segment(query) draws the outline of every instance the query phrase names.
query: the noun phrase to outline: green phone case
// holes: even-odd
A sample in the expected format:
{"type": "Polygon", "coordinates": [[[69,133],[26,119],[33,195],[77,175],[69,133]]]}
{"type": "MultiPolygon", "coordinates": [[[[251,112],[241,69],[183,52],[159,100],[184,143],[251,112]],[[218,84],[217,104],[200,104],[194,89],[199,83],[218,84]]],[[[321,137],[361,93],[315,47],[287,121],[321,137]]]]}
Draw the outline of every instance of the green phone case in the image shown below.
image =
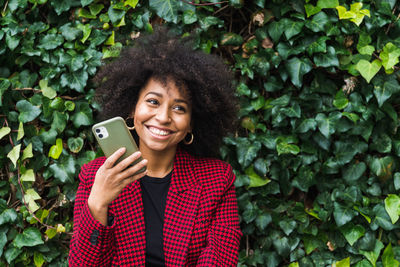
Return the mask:
{"type": "MultiPolygon", "coordinates": [[[[126,152],[117,160],[116,164],[129,156],[139,150],[130,132],[126,125],[124,120],[120,117],[115,117],[110,119],[96,124],[92,127],[92,131],[96,139],[104,153],[107,158],[120,148],[125,146],[126,152]]],[[[142,159],[141,157],[132,164],[139,163],[142,159]]],[[[146,168],[142,168],[139,172],[146,170],[146,168]]]]}

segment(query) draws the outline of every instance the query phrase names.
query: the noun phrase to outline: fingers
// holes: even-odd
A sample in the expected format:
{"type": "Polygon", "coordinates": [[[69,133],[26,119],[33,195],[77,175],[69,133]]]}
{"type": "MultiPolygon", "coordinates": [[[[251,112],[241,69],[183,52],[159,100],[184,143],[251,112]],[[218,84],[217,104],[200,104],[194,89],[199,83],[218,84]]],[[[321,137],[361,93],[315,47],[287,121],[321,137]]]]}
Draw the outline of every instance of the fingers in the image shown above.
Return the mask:
{"type": "Polygon", "coordinates": [[[128,167],[136,161],[141,157],[141,155],[140,151],[137,151],[125,159],[123,160],[115,166],[118,171],[121,172],[128,168],[128,167]]]}
{"type": "Polygon", "coordinates": [[[134,176],[138,176],[137,179],[141,178],[142,177],[147,173],[147,170],[143,171],[145,172],[138,173],[141,169],[147,166],[147,161],[145,158],[138,163],[131,167],[127,169],[123,172],[122,171],[121,176],[124,179],[134,176]]]}
{"type": "Polygon", "coordinates": [[[103,165],[106,169],[110,169],[113,168],[114,165],[117,160],[125,153],[126,149],[127,148],[122,147],[115,152],[109,157],[106,160],[103,165]]]}

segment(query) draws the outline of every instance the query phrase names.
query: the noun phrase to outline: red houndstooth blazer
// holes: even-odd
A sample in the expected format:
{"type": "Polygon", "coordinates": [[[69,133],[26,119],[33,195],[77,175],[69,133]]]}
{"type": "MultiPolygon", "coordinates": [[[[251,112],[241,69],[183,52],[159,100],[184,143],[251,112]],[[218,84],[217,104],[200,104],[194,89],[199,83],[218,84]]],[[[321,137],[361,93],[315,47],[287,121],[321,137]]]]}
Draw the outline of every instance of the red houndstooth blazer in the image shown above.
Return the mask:
{"type": "MultiPolygon", "coordinates": [[[[205,158],[195,158],[184,151],[178,149],[175,159],[171,183],[167,198],[164,223],[164,250],[166,266],[236,266],[238,259],[238,249],[241,236],[235,191],[233,183],[235,178],[230,165],[220,160],[205,158]]],[[[74,213],[74,233],[70,245],[69,266],[145,266],[145,229],[140,182],[136,181],[127,186],[109,206],[109,215],[113,216],[114,220],[110,226],[104,226],[92,217],[87,204],[87,200],[98,168],[104,163],[105,157],[100,157],[83,166],[79,176],[80,184],[77,192],[74,213]]]]}

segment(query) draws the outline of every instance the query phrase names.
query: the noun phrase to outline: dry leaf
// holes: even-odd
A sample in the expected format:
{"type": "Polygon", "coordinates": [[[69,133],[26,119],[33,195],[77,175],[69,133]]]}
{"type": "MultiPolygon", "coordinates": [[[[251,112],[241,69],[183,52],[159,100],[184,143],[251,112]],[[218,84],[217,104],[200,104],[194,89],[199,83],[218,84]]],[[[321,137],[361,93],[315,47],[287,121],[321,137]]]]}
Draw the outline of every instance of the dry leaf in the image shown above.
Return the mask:
{"type": "Polygon", "coordinates": [[[262,42],[262,47],[265,48],[273,48],[274,45],[272,41],[267,37],[268,38],[265,38],[262,42]]]}

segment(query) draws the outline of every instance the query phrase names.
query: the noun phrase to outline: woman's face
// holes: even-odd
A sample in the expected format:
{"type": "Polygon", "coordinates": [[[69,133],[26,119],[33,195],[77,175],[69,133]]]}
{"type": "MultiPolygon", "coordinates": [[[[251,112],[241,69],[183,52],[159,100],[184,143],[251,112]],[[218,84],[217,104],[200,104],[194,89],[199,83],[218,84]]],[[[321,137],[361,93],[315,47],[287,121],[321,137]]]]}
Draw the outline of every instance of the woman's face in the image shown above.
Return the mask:
{"type": "Polygon", "coordinates": [[[158,81],[150,78],[146,85],[140,91],[137,103],[133,113],[135,129],[140,139],[140,149],[149,151],[166,152],[172,149],[175,150],[179,142],[184,139],[188,132],[191,132],[191,115],[192,113],[191,104],[186,90],[178,89],[175,84],[171,79],[167,79],[167,83],[164,85],[158,81]]]}

